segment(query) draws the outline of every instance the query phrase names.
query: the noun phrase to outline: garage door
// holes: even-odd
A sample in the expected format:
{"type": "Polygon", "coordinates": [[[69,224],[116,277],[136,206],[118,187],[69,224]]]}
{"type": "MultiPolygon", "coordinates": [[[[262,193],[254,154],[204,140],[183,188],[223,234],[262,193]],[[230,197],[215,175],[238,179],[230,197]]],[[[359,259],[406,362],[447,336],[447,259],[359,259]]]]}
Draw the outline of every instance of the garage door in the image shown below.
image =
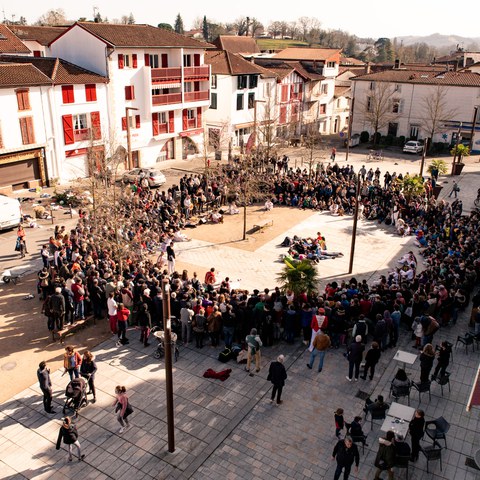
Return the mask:
{"type": "Polygon", "coordinates": [[[33,158],[31,159],[5,164],[0,166],[0,186],[12,186],[13,189],[20,189],[28,187],[28,181],[37,180],[41,179],[40,169],[38,165],[38,158],[33,158]]]}

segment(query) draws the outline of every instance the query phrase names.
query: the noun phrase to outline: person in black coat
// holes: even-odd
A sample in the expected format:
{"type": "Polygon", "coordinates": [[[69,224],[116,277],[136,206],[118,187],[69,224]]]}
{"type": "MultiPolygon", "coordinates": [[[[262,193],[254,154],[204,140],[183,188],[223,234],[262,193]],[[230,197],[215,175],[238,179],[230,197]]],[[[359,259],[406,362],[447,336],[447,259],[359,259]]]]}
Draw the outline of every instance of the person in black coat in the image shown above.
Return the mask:
{"type": "Polygon", "coordinates": [[[424,347],[422,352],[420,356],[420,383],[428,382],[431,369],[432,369],[435,357],[435,353],[433,347],[429,342],[424,347]]]}
{"type": "Polygon", "coordinates": [[[92,353],[88,350],[84,352],[82,362],[80,368],[80,372],[81,376],[88,380],[87,381],[89,386],[90,392],[93,396],[92,403],[96,403],[96,391],[94,381],[95,374],[97,370],[97,366],[92,353]]]}
{"type": "Polygon", "coordinates": [[[354,374],[354,368],[355,370],[355,381],[357,381],[359,376],[359,371],[362,360],[365,347],[362,343],[362,336],[358,334],[355,338],[355,342],[351,343],[347,351],[349,363],[349,372],[346,380],[352,381],[354,374]]]}
{"type": "Polygon", "coordinates": [[[68,446],[68,450],[69,454],[68,460],[72,462],[72,449],[74,444],[77,447],[78,459],[80,461],[84,459],[85,455],[81,453],[81,446],[78,440],[78,432],[76,426],[72,422],[70,417],[66,417],[63,419],[63,423],[60,429],[59,434],[57,439],[56,448],[58,451],[60,448],[62,439],[63,439],[64,444],[68,446]]]}
{"type": "Polygon", "coordinates": [[[357,446],[353,442],[350,436],[346,435],[344,439],[339,441],[335,446],[332,455],[332,459],[337,459],[337,467],[334,476],[334,480],[338,480],[343,470],[344,474],[344,480],[348,479],[353,463],[355,463],[356,472],[358,472],[359,458],[359,454],[357,446]]]}
{"type": "Polygon", "coordinates": [[[432,377],[432,381],[436,379],[440,372],[440,377],[445,376],[446,370],[450,362],[451,348],[447,342],[443,341],[440,347],[438,354],[437,364],[435,368],[434,373],[432,377]]]}
{"type": "Polygon", "coordinates": [[[47,413],[54,414],[55,412],[52,407],[52,385],[50,377],[50,372],[45,361],[39,362],[39,367],[37,371],[37,376],[39,383],[41,389],[43,394],[43,402],[44,408],[47,413]]]}
{"type": "Polygon", "coordinates": [[[276,404],[279,405],[282,403],[281,396],[284,385],[287,378],[287,374],[284,365],[284,355],[279,355],[276,360],[270,364],[268,377],[267,378],[273,385],[271,397],[271,403],[273,403],[276,395],[276,404]]]}
{"type": "Polygon", "coordinates": [[[370,380],[373,380],[376,365],[380,359],[381,353],[378,342],[373,341],[371,347],[367,353],[365,357],[365,363],[363,376],[361,378],[366,381],[367,374],[370,369],[370,377],[369,375],[370,380]]]}
{"type": "Polygon", "coordinates": [[[411,438],[411,461],[414,462],[418,460],[420,449],[420,440],[423,436],[425,427],[424,411],[419,409],[415,411],[415,415],[409,425],[409,431],[411,438]]]}

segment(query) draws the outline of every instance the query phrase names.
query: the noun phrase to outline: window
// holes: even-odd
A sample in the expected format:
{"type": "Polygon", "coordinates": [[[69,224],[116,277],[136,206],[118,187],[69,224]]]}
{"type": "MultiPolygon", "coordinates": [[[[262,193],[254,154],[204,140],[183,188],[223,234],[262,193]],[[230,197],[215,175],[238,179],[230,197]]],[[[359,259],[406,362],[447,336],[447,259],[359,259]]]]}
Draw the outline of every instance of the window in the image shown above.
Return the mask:
{"type": "Polygon", "coordinates": [[[375,88],[375,82],[371,81],[373,82],[370,82],[369,87],[370,90],[374,90],[375,88]]]}
{"type": "Polygon", "coordinates": [[[130,55],[126,54],[124,56],[123,54],[124,62],[124,67],[130,67],[132,64],[131,60],[130,55]]]}
{"type": "Polygon", "coordinates": [[[96,89],[96,85],[94,84],[86,84],[85,87],[86,101],[88,102],[92,102],[97,100],[96,89]]]}
{"type": "Polygon", "coordinates": [[[211,99],[210,108],[213,109],[217,109],[217,93],[211,93],[211,99]]]}
{"type": "Polygon", "coordinates": [[[34,144],[35,142],[34,132],[33,125],[33,117],[23,117],[19,119],[22,141],[22,145],[34,144]]]}
{"type": "Polygon", "coordinates": [[[41,51],[38,50],[34,50],[33,52],[33,56],[36,57],[41,57],[43,56],[41,51]]]}
{"type": "Polygon", "coordinates": [[[325,104],[320,104],[319,107],[319,114],[326,114],[326,109],[327,105],[325,104]]]}
{"type": "Polygon", "coordinates": [[[27,89],[22,89],[16,91],[18,110],[22,111],[25,110],[30,110],[29,95],[29,90],[27,89]]]}
{"type": "Polygon", "coordinates": [[[335,68],[336,63],[331,61],[329,62],[327,62],[327,68],[335,68]]]}
{"type": "Polygon", "coordinates": [[[248,76],[246,75],[239,75],[237,78],[237,89],[241,90],[247,88],[247,84],[248,76]]]}
{"type": "Polygon", "coordinates": [[[212,89],[216,89],[217,87],[217,76],[218,75],[215,74],[211,75],[211,87],[212,89]]]}
{"type": "Polygon", "coordinates": [[[400,101],[398,100],[393,100],[392,105],[392,112],[395,113],[399,113],[400,109],[400,101]]]}
{"type": "Polygon", "coordinates": [[[192,66],[192,59],[191,55],[183,55],[183,65],[184,67],[188,67],[192,66]]]}
{"type": "Polygon", "coordinates": [[[132,54],[132,66],[133,68],[137,68],[138,64],[137,58],[137,54],[132,54]]]}
{"type": "Polygon", "coordinates": [[[324,95],[328,94],[328,84],[325,83],[321,85],[321,94],[324,95]]]}
{"type": "Polygon", "coordinates": [[[395,137],[397,136],[398,127],[398,123],[389,123],[388,126],[388,135],[391,135],[395,137]]]}
{"type": "Polygon", "coordinates": [[[264,97],[270,97],[271,93],[271,84],[269,83],[265,83],[264,86],[264,97]]]}
{"type": "Polygon", "coordinates": [[[87,118],[86,114],[76,114],[78,115],[73,115],[73,127],[75,131],[76,131],[89,128],[88,127],[87,122],[87,118]]]}
{"type": "Polygon", "coordinates": [[[368,112],[372,112],[373,110],[373,104],[372,97],[367,97],[366,110],[368,112]]]}
{"type": "Polygon", "coordinates": [[[158,112],[152,114],[152,122],[153,134],[154,136],[165,133],[174,133],[174,111],[168,112],[158,112]]]}
{"type": "Polygon", "coordinates": [[[134,86],[130,85],[131,86],[125,86],[125,100],[133,100],[135,99],[134,86]]]}
{"type": "Polygon", "coordinates": [[[398,93],[402,92],[401,91],[401,86],[402,88],[401,84],[395,84],[394,91],[398,93]]]}
{"type": "Polygon", "coordinates": [[[159,68],[159,59],[158,54],[150,54],[149,56],[147,53],[146,58],[148,55],[149,60],[149,66],[152,68],[159,68]]]}
{"type": "Polygon", "coordinates": [[[256,88],[258,84],[258,76],[256,75],[249,75],[249,89],[256,88]]]}
{"type": "MultiPolygon", "coordinates": [[[[134,116],[130,115],[130,129],[136,129],[140,128],[140,115],[136,115],[134,116]]],[[[127,117],[122,117],[121,121],[122,123],[122,130],[125,131],[127,130],[127,117]]]]}
{"type": "Polygon", "coordinates": [[[184,89],[183,89],[185,93],[188,93],[193,91],[193,86],[192,82],[184,82],[184,89]]]}
{"type": "Polygon", "coordinates": [[[243,94],[237,94],[236,110],[243,110],[243,94]]]}
{"type": "Polygon", "coordinates": [[[253,92],[248,94],[248,109],[250,109],[254,108],[255,102],[255,92],[254,94],[253,92]]]}
{"type": "Polygon", "coordinates": [[[62,86],[62,93],[63,103],[66,104],[70,103],[74,103],[74,89],[73,85],[65,85],[67,86],[62,86]]]}
{"type": "Polygon", "coordinates": [[[341,104],[341,100],[339,98],[337,101],[337,106],[336,104],[337,108],[340,108],[341,104]]]}

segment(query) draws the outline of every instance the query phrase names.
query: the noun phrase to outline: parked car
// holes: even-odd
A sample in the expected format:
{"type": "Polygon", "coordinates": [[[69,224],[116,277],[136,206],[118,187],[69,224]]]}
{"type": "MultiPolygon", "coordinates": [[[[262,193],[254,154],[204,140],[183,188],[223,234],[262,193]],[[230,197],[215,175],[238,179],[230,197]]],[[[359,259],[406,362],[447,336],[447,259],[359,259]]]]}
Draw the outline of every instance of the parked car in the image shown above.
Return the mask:
{"type": "Polygon", "coordinates": [[[0,230],[6,230],[11,229],[17,226],[21,223],[22,219],[22,213],[20,203],[17,199],[8,197],[0,193],[0,230]]]}
{"type": "Polygon", "coordinates": [[[424,146],[423,142],[419,141],[410,141],[406,142],[403,148],[403,152],[406,153],[422,153],[423,151],[424,146]]]}
{"type": "Polygon", "coordinates": [[[140,183],[142,179],[146,177],[148,181],[150,187],[154,187],[163,185],[167,181],[163,173],[159,171],[153,169],[143,168],[136,168],[123,173],[122,180],[125,183],[134,183],[136,182],[140,183]]]}

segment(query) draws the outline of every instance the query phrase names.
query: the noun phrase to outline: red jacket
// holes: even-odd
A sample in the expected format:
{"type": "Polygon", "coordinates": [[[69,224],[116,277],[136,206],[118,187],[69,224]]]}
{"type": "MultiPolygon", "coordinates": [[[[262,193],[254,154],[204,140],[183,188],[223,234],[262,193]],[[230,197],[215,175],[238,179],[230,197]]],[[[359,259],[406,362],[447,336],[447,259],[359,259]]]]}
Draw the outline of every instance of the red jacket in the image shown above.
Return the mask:
{"type": "Polygon", "coordinates": [[[125,322],[128,320],[130,313],[130,311],[126,308],[125,307],[122,309],[117,310],[117,321],[120,322],[125,322]]]}

